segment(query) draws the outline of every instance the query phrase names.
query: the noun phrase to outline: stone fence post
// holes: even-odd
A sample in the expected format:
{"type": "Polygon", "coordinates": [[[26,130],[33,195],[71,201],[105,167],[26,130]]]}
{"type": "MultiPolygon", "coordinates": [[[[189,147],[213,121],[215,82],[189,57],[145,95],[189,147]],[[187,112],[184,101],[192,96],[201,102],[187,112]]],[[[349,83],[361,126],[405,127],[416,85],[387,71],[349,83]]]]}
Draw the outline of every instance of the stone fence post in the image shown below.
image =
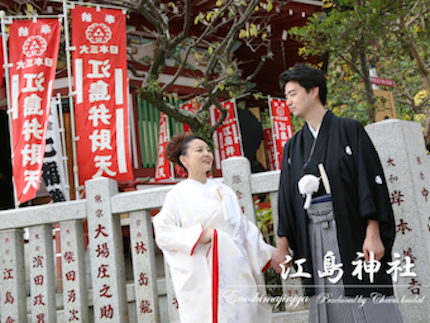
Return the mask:
{"type": "MultiPolygon", "coordinates": [[[[226,185],[233,189],[237,196],[246,216],[254,223],[256,223],[256,218],[254,202],[252,194],[251,181],[251,169],[249,160],[244,157],[233,157],[222,161],[222,166],[224,182],[226,185]]],[[[282,287],[284,296],[291,297],[299,297],[303,296],[303,287],[299,278],[292,278],[290,277],[286,280],[282,280],[282,287]]],[[[269,192],[273,218],[273,225],[275,232],[275,238],[278,225],[279,214],[278,216],[278,190],[269,192]]],[[[286,308],[287,312],[301,311],[306,308],[303,302],[296,306],[286,308]]],[[[255,182],[254,185],[264,185],[264,179],[262,178],[255,182]]],[[[295,272],[294,267],[291,272],[295,272]]],[[[278,189],[278,184],[275,188],[278,189]]]]}
{"type": "Polygon", "coordinates": [[[56,299],[55,294],[54,255],[52,239],[52,224],[43,224],[41,225],[33,226],[29,228],[29,236],[30,274],[31,304],[31,312],[32,322],[57,323],[56,299]]]}
{"type": "Polygon", "coordinates": [[[65,221],[60,223],[61,240],[63,292],[64,318],[64,322],[79,322],[90,323],[88,300],[87,294],[85,260],[84,233],[83,224],[82,220],[75,220],[73,221],[65,221]]]}
{"type": "Polygon", "coordinates": [[[245,214],[251,222],[256,223],[256,219],[254,203],[250,183],[251,170],[250,163],[248,159],[244,157],[232,157],[222,161],[222,167],[224,182],[224,184],[230,187],[234,191],[245,214]]]}
{"type": "Polygon", "coordinates": [[[157,277],[156,273],[153,234],[150,210],[142,210],[129,213],[130,223],[130,236],[132,252],[135,291],[136,299],[136,310],[137,322],[154,323],[159,322],[159,309],[158,300],[157,277]]]}
{"type": "Polygon", "coordinates": [[[8,322],[27,323],[27,317],[26,293],[25,286],[25,269],[23,231],[22,229],[9,229],[11,230],[0,231],[0,242],[2,246],[2,249],[0,253],[0,262],[3,267],[2,273],[3,275],[0,280],[0,289],[1,293],[0,312],[2,322],[8,322]]]}
{"type": "Polygon", "coordinates": [[[366,126],[366,130],[370,136],[378,152],[383,168],[395,217],[396,237],[393,250],[393,261],[398,261],[401,265],[401,270],[395,288],[396,295],[404,322],[427,322],[430,315],[430,309],[428,300],[430,277],[429,269],[430,249],[430,163],[427,157],[420,123],[400,120],[387,120],[366,126]],[[416,276],[401,277],[406,270],[406,256],[409,256],[415,266],[411,270],[416,276]]]}
{"type": "Polygon", "coordinates": [[[117,182],[111,179],[105,178],[99,178],[90,180],[85,183],[86,193],[89,243],[91,263],[91,275],[93,292],[94,314],[94,322],[99,323],[106,322],[129,323],[127,306],[124,258],[123,249],[122,234],[119,214],[113,215],[111,209],[111,197],[118,192],[117,182]]]}

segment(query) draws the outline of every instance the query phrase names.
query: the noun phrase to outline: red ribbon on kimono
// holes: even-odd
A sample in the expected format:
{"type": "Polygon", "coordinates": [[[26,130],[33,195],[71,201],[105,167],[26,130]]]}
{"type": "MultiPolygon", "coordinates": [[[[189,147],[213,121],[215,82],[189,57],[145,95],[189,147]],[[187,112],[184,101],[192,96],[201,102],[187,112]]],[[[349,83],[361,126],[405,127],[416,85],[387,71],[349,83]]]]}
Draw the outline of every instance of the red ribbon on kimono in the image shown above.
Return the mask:
{"type": "Polygon", "coordinates": [[[172,178],[172,172],[170,162],[165,157],[165,152],[167,144],[169,140],[169,136],[167,115],[160,111],[159,135],[157,158],[155,173],[155,182],[172,178]]]}
{"type": "Polygon", "coordinates": [[[280,169],[283,154],[283,150],[286,143],[293,135],[292,122],[290,116],[290,112],[285,99],[275,99],[269,98],[269,106],[272,122],[272,135],[274,144],[275,152],[273,156],[276,169],[280,169]]]}
{"type": "Polygon", "coordinates": [[[218,246],[218,233],[216,229],[213,230],[212,245],[213,249],[212,254],[212,307],[212,323],[218,323],[218,316],[219,294],[219,269],[218,246]]]}
{"type": "Polygon", "coordinates": [[[80,183],[92,178],[100,176],[113,178],[119,181],[128,181],[134,179],[131,166],[129,147],[128,114],[128,88],[126,46],[126,16],[121,10],[90,8],[76,6],[72,11],[72,43],[75,48],[73,54],[76,124],[76,130],[78,138],[77,149],[80,183]]]}
{"type": "MultiPolygon", "coordinates": [[[[242,156],[242,150],[240,138],[239,134],[238,119],[237,117],[235,99],[230,101],[220,103],[224,108],[228,110],[227,115],[225,119],[220,126],[216,129],[216,142],[218,149],[215,150],[216,158],[216,165],[219,170],[220,168],[220,164],[217,159],[221,161],[231,157],[242,156]]],[[[214,124],[216,119],[217,121],[222,114],[215,106],[213,109],[213,115],[212,124],[214,124]]]]}
{"type": "Polygon", "coordinates": [[[58,54],[61,28],[61,22],[57,19],[37,19],[39,20],[14,21],[9,27],[10,32],[9,45],[9,61],[13,65],[10,69],[11,99],[11,109],[13,140],[13,172],[18,202],[22,203],[34,198],[39,187],[44,154],[47,129],[58,54]]]}
{"type": "MultiPolygon", "coordinates": [[[[181,109],[195,113],[200,107],[200,102],[195,100],[190,100],[192,101],[189,101],[185,104],[181,105],[181,109]]],[[[184,129],[184,133],[191,133],[191,131],[190,127],[186,124],[184,123],[183,125],[184,129]]]]}

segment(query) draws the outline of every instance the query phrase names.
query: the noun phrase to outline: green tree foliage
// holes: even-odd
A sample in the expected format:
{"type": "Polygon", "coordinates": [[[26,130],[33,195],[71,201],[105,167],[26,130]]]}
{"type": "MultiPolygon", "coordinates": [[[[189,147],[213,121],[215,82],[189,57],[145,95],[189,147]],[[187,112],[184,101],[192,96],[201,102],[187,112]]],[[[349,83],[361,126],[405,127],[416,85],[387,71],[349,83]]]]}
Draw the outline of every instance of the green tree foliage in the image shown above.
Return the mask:
{"type": "Polygon", "coordinates": [[[331,7],[321,15],[316,15],[310,19],[308,24],[303,27],[296,27],[290,30],[294,37],[305,45],[301,50],[300,54],[307,56],[312,55],[317,55],[322,56],[328,53],[348,65],[350,69],[360,77],[364,82],[367,105],[365,106],[368,122],[374,122],[374,112],[375,98],[373,94],[367,63],[367,55],[369,52],[369,44],[379,39],[380,31],[386,29],[388,23],[385,19],[381,19],[384,13],[375,9],[383,6],[382,2],[387,2],[386,7],[390,8],[395,6],[396,1],[390,1],[378,0],[362,3],[362,1],[326,1],[325,7],[331,7]]]}
{"type": "Polygon", "coordinates": [[[378,77],[393,79],[395,86],[393,90],[399,118],[420,120],[429,115],[429,85],[428,74],[430,49],[429,42],[429,5],[427,1],[403,1],[381,0],[364,1],[342,0],[334,1],[324,0],[325,12],[310,19],[307,25],[300,28],[296,27],[289,31],[296,39],[304,44],[299,54],[306,56],[317,55],[330,58],[327,68],[327,74],[330,91],[327,102],[337,114],[358,119],[364,124],[374,121],[374,112],[375,100],[371,86],[368,71],[368,65],[376,65],[378,77]]]}
{"type": "MultiPolygon", "coordinates": [[[[149,72],[140,75],[145,79],[139,93],[143,99],[171,117],[190,126],[193,133],[209,138],[226,116],[227,112],[219,102],[220,96],[224,99],[234,97],[246,90],[252,85],[251,81],[261,69],[265,61],[272,58],[270,43],[271,30],[270,19],[276,12],[275,8],[281,6],[287,1],[265,0],[223,0],[213,1],[213,6],[201,12],[196,12],[196,5],[192,0],[174,1],[141,1],[136,4],[124,2],[118,3],[140,14],[149,24],[145,25],[145,31],[151,35],[151,43],[156,45],[155,55],[145,62],[149,67],[149,72]],[[171,87],[178,84],[178,78],[189,72],[190,69],[195,80],[194,87],[197,91],[189,97],[200,95],[202,104],[196,113],[185,111],[170,103],[165,99],[171,95],[171,87]],[[242,77],[240,63],[232,54],[239,43],[250,48],[261,61],[253,73],[247,77],[242,77]],[[177,67],[175,75],[166,84],[161,84],[160,79],[167,58],[173,59],[177,67]],[[213,105],[221,112],[221,118],[211,127],[209,120],[210,116],[209,109],[213,105]],[[173,26],[180,25],[182,29],[178,32],[173,26]],[[191,60],[196,63],[190,65],[191,60]]],[[[132,70],[138,75],[138,71],[132,70]]]]}

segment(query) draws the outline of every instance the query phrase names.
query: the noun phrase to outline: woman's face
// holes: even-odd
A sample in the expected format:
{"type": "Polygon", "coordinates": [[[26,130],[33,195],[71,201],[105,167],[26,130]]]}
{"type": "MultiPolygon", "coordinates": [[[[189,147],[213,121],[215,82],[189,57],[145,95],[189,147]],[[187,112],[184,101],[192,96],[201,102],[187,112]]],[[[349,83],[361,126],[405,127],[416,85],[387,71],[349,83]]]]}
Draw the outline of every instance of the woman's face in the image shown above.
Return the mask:
{"type": "Polygon", "coordinates": [[[186,151],[186,155],[182,155],[179,157],[181,162],[185,167],[189,173],[198,173],[202,172],[205,173],[211,170],[213,162],[214,157],[207,143],[200,139],[194,139],[188,143],[188,147],[186,151]]]}

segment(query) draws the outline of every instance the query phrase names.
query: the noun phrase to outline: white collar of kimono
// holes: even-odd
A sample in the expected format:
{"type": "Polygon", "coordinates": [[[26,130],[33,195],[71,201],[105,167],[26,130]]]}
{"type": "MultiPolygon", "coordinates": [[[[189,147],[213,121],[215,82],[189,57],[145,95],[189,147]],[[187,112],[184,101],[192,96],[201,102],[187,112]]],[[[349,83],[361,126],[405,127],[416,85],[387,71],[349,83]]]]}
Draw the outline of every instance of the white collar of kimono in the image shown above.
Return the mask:
{"type": "Polygon", "coordinates": [[[308,128],[315,139],[316,137],[317,139],[321,125],[322,122],[321,122],[316,130],[315,131],[311,125],[307,123],[308,128]]]}
{"type": "Polygon", "coordinates": [[[205,205],[205,209],[210,213],[216,214],[214,213],[222,212],[225,220],[232,224],[240,223],[242,210],[240,208],[236,195],[224,185],[215,180],[208,178],[204,184],[196,180],[188,179],[180,182],[182,188],[181,191],[190,194],[192,188],[195,190],[193,194],[194,203],[200,202],[205,203],[205,200],[196,198],[199,195],[207,199],[215,199],[220,201],[221,209],[217,208],[210,210],[208,204],[205,205]]]}

